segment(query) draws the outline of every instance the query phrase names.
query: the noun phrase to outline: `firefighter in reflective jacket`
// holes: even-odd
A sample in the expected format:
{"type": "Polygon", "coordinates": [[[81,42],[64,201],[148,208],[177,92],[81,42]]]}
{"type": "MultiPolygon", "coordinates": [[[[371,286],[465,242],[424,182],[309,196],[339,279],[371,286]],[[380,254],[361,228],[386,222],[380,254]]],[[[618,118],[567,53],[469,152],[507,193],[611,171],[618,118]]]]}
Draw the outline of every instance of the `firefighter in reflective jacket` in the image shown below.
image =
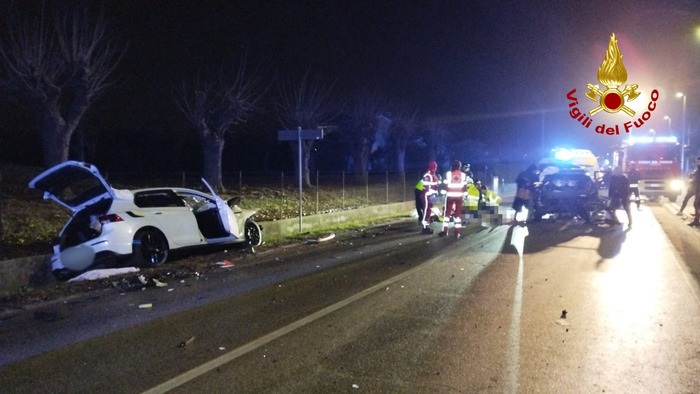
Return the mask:
{"type": "Polygon", "coordinates": [[[461,162],[456,160],[452,163],[451,170],[447,172],[444,179],[445,191],[445,208],[442,231],[438,234],[442,237],[448,235],[449,221],[453,221],[457,239],[461,237],[461,226],[462,207],[465,190],[467,186],[467,175],[461,171],[461,162]]]}
{"type": "Polygon", "coordinates": [[[429,220],[433,204],[437,197],[439,181],[436,172],[438,166],[435,161],[429,161],[426,173],[422,177],[421,182],[423,187],[421,195],[423,206],[422,225],[423,227],[422,234],[432,234],[433,230],[429,227],[430,223],[429,220]]]}

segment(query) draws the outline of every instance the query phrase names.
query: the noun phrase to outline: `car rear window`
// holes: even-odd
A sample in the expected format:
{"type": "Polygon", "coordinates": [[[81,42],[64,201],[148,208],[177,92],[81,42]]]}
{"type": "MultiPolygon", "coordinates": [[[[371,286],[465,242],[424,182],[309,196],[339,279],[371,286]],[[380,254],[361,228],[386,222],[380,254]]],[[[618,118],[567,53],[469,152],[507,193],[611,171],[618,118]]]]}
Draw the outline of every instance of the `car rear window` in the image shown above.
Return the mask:
{"type": "Polygon", "coordinates": [[[161,190],[157,191],[148,191],[136,193],[134,196],[134,204],[141,208],[170,207],[185,207],[185,203],[171,190],[161,190]]]}

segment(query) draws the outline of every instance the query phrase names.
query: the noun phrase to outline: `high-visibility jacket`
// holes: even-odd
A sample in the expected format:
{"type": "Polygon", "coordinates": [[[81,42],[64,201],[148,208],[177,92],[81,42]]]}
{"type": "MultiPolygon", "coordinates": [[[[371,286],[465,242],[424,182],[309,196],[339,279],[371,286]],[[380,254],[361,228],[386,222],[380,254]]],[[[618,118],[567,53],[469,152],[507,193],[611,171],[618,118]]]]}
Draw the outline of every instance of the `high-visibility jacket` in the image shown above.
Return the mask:
{"type": "Polygon", "coordinates": [[[423,179],[422,179],[418,181],[415,187],[416,190],[421,191],[424,189],[423,183],[423,179]]]}
{"type": "Polygon", "coordinates": [[[480,191],[476,185],[472,183],[468,186],[466,198],[467,206],[470,210],[477,210],[478,208],[479,199],[480,195],[480,191]]]}
{"type": "Polygon", "coordinates": [[[501,204],[502,199],[498,194],[493,191],[489,189],[486,189],[486,191],[482,193],[482,199],[484,203],[488,206],[497,206],[501,204]]]}
{"type": "Polygon", "coordinates": [[[426,196],[429,196],[438,192],[438,188],[439,182],[437,176],[429,171],[423,175],[423,176],[420,182],[421,183],[426,196]]]}
{"type": "Polygon", "coordinates": [[[467,184],[467,175],[460,170],[454,170],[446,172],[445,177],[443,181],[445,186],[446,193],[445,194],[447,198],[463,198],[467,184]]]}

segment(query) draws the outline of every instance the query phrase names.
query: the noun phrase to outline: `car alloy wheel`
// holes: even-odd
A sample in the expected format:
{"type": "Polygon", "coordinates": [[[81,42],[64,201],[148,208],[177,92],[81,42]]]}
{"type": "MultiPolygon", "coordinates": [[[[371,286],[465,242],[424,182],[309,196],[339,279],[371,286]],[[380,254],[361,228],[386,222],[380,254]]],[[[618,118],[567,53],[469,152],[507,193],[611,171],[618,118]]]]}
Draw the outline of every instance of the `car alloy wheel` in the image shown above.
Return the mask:
{"type": "Polygon", "coordinates": [[[169,248],[168,243],[163,234],[159,231],[155,229],[146,229],[138,231],[134,238],[133,245],[133,260],[137,265],[144,266],[156,266],[165,262],[169,255],[169,248]]]}
{"type": "Polygon", "coordinates": [[[252,221],[247,221],[245,224],[245,236],[247,243],[251,246],[258,246],[262,243],[261,228],[256,222],[252,221]]]}

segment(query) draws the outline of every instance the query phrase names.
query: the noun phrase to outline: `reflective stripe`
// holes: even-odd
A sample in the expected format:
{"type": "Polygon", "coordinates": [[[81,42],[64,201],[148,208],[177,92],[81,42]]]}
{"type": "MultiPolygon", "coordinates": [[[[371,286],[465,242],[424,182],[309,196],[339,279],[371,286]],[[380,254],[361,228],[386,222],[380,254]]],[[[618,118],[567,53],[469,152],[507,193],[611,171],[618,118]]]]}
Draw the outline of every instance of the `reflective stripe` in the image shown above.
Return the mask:
{"type": "Polygon", "coordinates": [[[447,191],[446,196],[449,197],[463,197],[464,195],[464,193],[463,192],[447,191]]]}
{"type": "Polygon", "coordinates": [[[636,183],[632,184],[630,184],[630,187],[638,187],[638,184],[636,183]]]}

